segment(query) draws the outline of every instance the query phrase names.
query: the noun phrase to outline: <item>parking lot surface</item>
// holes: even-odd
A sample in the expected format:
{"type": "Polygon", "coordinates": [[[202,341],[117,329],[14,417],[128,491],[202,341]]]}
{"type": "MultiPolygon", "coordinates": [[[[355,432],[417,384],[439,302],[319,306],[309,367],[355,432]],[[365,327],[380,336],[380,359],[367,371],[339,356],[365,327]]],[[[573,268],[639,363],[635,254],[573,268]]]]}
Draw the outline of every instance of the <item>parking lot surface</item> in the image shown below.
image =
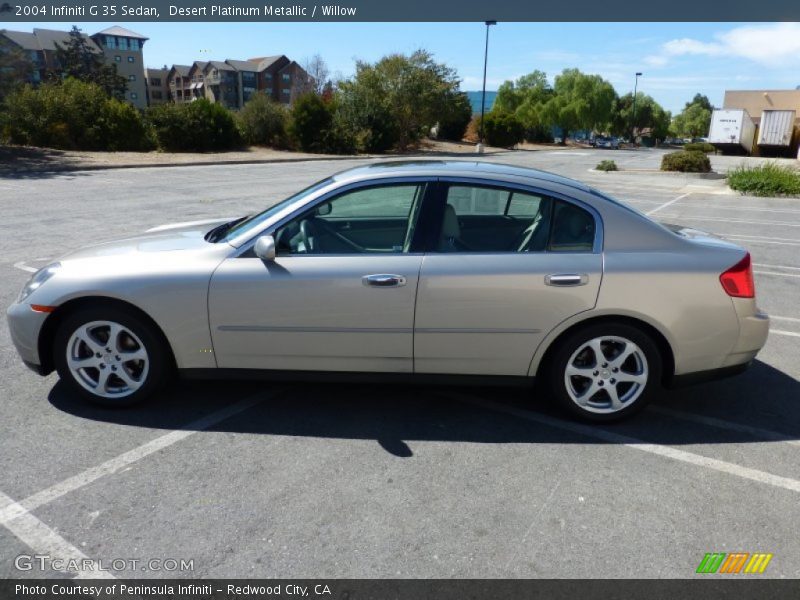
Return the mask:
{"type": "MultiPolygon", "coordinates": [[[[54,375],[42,379],[25,369],[12,347],[5,319],[0,330],[0,577],[64,577],[58,570],[18,569],[20,554],[126,562],[124,568],[83,573],[120,577],[691,577],[706,552],[768,552],[774,555],[763,577],[800,577],[800,470],[800,199],[754,198],[731,193],[722,180],[647,172],[658,167],[661,151],[600,151],[587,149],[508,153],[486,159],[540,168],[585,181],[659,220],[707,230],[747,247],[752,252],[759,303],[772,317],[770,340],[750,370],[736,378],[668,392],[637,418],[615,425],[591,426],[569,421],[529,392],[516,389],[245,382],[176,382],[155,400],[126,411],[92,407],[69,395],[54,375]],[[615,174],[592,171],[602,158],[613,158],[624,170],[615,174]],[[192,563],[181,571],[168,569],[169,559],[192,563]]],[[[0,222],[0,304],[11,305],[31,270],[76,247],[138,232],[163,223],[252,213],[329,174],[367,161],[326,161],[289,164],[151,168],[35,175],[0,179],[3,218],[0,222]]],[[[721,171],[744,160],[713,156],[714,166],[721,171]]]]}

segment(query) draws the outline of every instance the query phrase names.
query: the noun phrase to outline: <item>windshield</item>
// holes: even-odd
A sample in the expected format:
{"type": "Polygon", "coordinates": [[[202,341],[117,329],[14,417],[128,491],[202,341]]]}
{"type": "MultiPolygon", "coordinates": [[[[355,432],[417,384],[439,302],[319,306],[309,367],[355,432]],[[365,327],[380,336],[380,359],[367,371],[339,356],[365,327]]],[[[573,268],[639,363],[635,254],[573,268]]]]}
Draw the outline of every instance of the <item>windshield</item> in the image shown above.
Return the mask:
{"type": "Polygon", "coordinates": [[[332,182],[332,178],[327,178],[308,187],[288,198],[279,202],[262,212],[249,217],[229,229],[224,238],[225,242],[241,236],[258,230],[262,224],[291,204],[307,196],[328,185],[332,182]]]}

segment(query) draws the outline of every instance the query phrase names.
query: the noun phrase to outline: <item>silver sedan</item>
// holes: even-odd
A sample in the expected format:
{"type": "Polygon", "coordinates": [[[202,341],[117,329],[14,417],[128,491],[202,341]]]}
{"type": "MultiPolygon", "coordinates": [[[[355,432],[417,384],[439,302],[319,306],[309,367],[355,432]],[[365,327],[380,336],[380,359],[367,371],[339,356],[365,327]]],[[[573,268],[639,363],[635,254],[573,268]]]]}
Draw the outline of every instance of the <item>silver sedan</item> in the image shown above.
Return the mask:
{"type": "Polygon", "coordinates": [[[67,255],[37,272],[8,311],[12,339],[25,363],[43,376],[55,370],[69,387],[93,401],[116,406],[129,405],[154,394],[176,370],[185,378],[260,373],[267,377],[412,379],[421,382],[534,383],[576,416],[597,421],[617,419],[640,410],[661,387],[736,373],[747,367],[766,341],[769,319],[757,308],[749,253],[742,248],[694,230],[668,228],[577,181],[534,170],[482,162],[388,162],[337,173],[252,217],[161,226],[135,237],[89,247],[67,255]]]}

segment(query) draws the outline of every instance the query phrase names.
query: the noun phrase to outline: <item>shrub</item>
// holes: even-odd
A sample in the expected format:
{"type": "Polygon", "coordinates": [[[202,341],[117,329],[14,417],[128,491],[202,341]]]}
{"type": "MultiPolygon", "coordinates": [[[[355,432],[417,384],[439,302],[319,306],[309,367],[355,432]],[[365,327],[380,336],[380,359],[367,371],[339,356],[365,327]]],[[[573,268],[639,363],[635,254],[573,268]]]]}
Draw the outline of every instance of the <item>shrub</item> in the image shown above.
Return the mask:
{"type": "Polygon", "coordinates": [[[12,143],[64,149],[97,150],[148,150],[154,148],[154,144],[146,123],[135,108],[108,96],[98,85],[69,78],[62,82],[44,84],[36,88],[25,86],[9,95],[5,102],[4,132],[12,143]]]}
{"type": "Polygon", "coordinates": [[[292,106],[291,113],[291,121],[289,127],[289,133],[303,151],[310,152],[321,152],[325,151],[324,134],[331,128],[333,121],[333,116],[331,108],[320,96],[314,93],[308,93],[299,97],[292,106]]]}
{"type": "Polygon", "coordinates": [[[437,136],[440,139],[456,141],[461,141],[464,137],[468,126],[472,118],[472,107],[468,97],[465,93],[460,92],[453,95],[445,107],[445,113],[439,120],[437,136]]]}
{"type": "Polygon", "coordinates": [[[773,163],[767,163],[760,166],[752,167],[740,166],[727,174],[728,184],[732,189],[758,196],[800,195],[800,172],[788,166],[783,166],[773,163]]]}
{"type": "Polygon", "coordinates": [[[619,170],[614,160],[603,160],[596,166],[596,170],[608,172],[609,171],[617,171],[619,170]]]}
{"type": "Polygon", "coordinates": [[[287,143],[287,134],[286,129],[288,117],[287,110],[264,93],[259,92],[253,95],[237,115],[239,127],[244,141],[249,144],[278,147],[285,147],[287,143]]]}
{"type": "Polygon", "coordinates": [[[162,149],[170,151],[195,151],[200,152],[228,150],[241,145],[241,138],[232,114],[229,110],[218,104],[214,104],[205,99],[201,99],[185,104],[165,104],[149,109],[147,119],[152,124],[158,144],[162,149]]]}
{"type": "Polygon", "coordinates": [[[509,148],[522,141],[524,133],[523,126],[513,114],[507,113],[490,113],[485,116],[484,125],[484,137],[487,144],[491,146],[509,148]]]}
{"type": "Polygon", "coordinates": [[[707,173],[711,171],[711,166],[709,158],[705,153],[698,151],[687,151],[684,150],[666,154],[662,157],[661,170],[666,171],[672,171],[702,173],[707,173]]]}
{"type": "Polygon", "coordinates": [[[712,144],[705,142],[697,142],[695,143],[690,143],[685,145],[683,149],[687,151],[699,151],[705,153],[716,153],[716,148],[712,144]]]}

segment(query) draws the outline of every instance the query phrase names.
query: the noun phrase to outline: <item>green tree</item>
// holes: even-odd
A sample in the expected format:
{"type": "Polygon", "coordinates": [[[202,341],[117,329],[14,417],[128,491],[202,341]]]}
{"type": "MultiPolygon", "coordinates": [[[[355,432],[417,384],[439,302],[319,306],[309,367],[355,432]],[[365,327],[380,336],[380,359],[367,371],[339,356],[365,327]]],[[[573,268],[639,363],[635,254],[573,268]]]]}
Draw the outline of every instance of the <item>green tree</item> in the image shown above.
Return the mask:
{"type": "Polygon", "coordinates": [[[543,105],[541,114],[543,119],[559,126],[563,131],[562,140],[565,141],[570,132],[583,129],[590,130],[604,129],[610,124],[617,95],[611,84],[597,75],[587,75],[576,69],[566,69],[556,77],[552,97],[543,105]]]}
{"type": "Polygon", "coordinates": [[[439,118],[438,137],[441,139],[459,141],[463,139],[468,125],[472,117],[472,105],[466,93],[462,92],[454,92],[453,97],[446,102],[445,107],[445,113],[439,118]]]}
{"type": "Polygon", "coordinates": [[[6,129],[11,141],[16,143],[55,148],[90,150],[149,150],[154,146],[150,132],[139,111],[129,104],[110,97],[97,85],[69,78],[59,83],[46,83],[36,88],[26,85],[9,94],[5,101],[6,129]]]}
{"type": "Polygon", "coordinates": [[[26,82],[30,75],[34,71],[35,66],[26,53],[18,46],[3,36],[0,36],[0,102],[12,91],[18,86],[26,82]]]}
{"type": "Polygon", "coordinates": [[[673,118],[670,129],[675,135],[691,137],[701,137],[706,136],[709,132],[713,107],[706,96],[701,94],[696,94],[692,100],[686,103],[684,109],[677,115],[673,118]]]}
{"type": "Polygon", "coordinates": [[[106,64],[102,53],[93,47],[77,26],[73,26],[69,34],[69,38],[65,45],[56,44],[56,56],[57,70],[49,73],[50,80],[59,81],[64,78],[71,77],[89,83],[97,84],[110,96],[123,100],[127,87],[127,82],[125,78],[119,75],[115,64],[106,64]]]}
{"type": "Polygon", "coordinates": [[[291,121],[289,127],[289,133],[295,139],[302,150],[308,152],[321,152],[325,150],[324,141],[325,134],[331,127],[333,120],[333,114],[328,104],[318,95],[311,91],[300,96],[294,103],[291,110],[291,121]]]}
{"type": "Polygon", "coordinates": [[[239,126],[245,141],[250,144],[280,147],[286,145],[286,125],[288,114],[284,106],[276,102],[271,98],[260,91],[252,96],[237,115],[239,126]]]}
{"type": "Polygon", "coordinates": [[[435,61],[430,53],[424,50],[418,50],[410,55],[394,54],[386,56],[374,64],[359,61],[356,65],[356,74],[352,80],[339,83],[340,109],[368,150],[375,151],[395,146],[402,149],[414,144],[438,122],[453,112],[453,104],[459,102],[459,80],[454,69],[435,61]]]}
{"type": "Polygon", "coordinates": [[[492,111],[514,114],[524,130],[523,136],[529,141],[552,141],[550,122],[546,121],[543,106],[553,97],[553,91],[544,72],[536,70],[531,73],[518,78],[515,82],[507,81],[500,86],[492,111]]]}
{"type": "Polygon", "coordinates": [[[671,120],[671,114],[663,109],[652,97],[640,92],[636,95],[635,122],[633,112],[633,94],[629,93],[616,100],[611,125],[611,132],[616,135],[629,135],[633,138],[633,130],[640,132],[645,129],[649,129],[653,137],[658,140],[662,140],[667,136],[671,120]]]}
{"type": "Polygon", "coordinates": [[[202,152],[227,150],[240,146],[241,137],[232,113],[222,105],[209,102],[205,97],[189,103],[165,104],[150,108],[146,114],[148,122],[152,125],[159,145],[163,150],[174,151],[202,152]]]}

